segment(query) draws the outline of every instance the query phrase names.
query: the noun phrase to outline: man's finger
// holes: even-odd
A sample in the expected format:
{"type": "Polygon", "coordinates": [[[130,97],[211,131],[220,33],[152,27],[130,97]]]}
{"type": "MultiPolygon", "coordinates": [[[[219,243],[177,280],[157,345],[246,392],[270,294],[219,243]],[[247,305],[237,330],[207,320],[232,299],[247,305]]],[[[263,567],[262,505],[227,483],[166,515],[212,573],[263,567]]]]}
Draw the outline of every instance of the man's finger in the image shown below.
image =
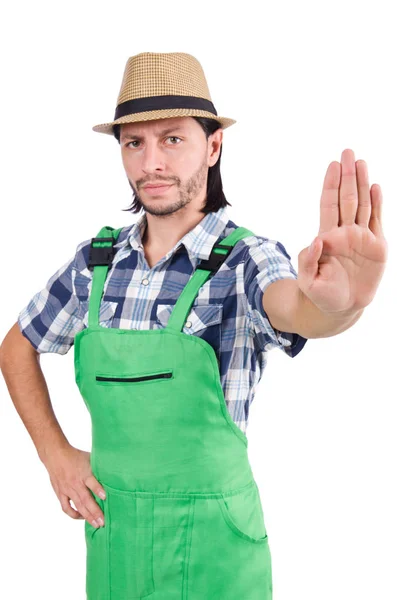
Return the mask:
{"type": "Polygon", "coordinates": [[[75,489],[72,489],[69,495],[73,501],[79,513],[95,527],[103,526],[104,522],[104,516],[100,507],[95,500],[90,492],[85,486],[82,481],[80,486],[76,484],[75,489]]]}
{"type": "Polygon", "coordinates": [[[106,493],[104,489],[95,477],[95,476],[91,474],[85,479],[85,483],[87,487],[99,497],[104,500],[106,497],[106,493]]]}
{"type": "Polygon", "coordinates": [[[357,176],[354,152],[350,149],[346,149],[342,151],[341,164],[341,181],[339,193],[339,204],[340,220],[339,225],[353,225],[355,222],[358,205],[358,197],[357,176]]]}
{"type": "Polygon", "coordinates": [[[65,494],[60,494],[59,498],[61,505],[63,511],[69,516],[74,519],[78,519],[83,518],[83,516],[69,504],[70,500],[65,494]]]}
{"type": "Polygon", "coordinates": [[[339,162],[334,161],[329,164],[324,180],[322,193],[320,201],[320,220],[319,233],[327,232],[338,226],[339,220],[339,190],[341,171],[341,166],[339,162]]]}
{"type": "Polygon", "coordinates": [[[357,180],[358,192],[358,207],[356,217],[356,223],[361,226],[367,228],[371,215],[371,201],[369,185],[368,170],[366,162],[360,159],[356,161],[357,180]]]}
{"type": "Polygon", "coordinates": [[[89,517],[90,522],[95,521],[94,526],[96,526],[95,523],[100,526],[104,526],[104,514],[96,500],[94,498],[89,488],[82,484],[81,489],[79,486],[78,492],[80,500],[84,506],[85,510],[89,512],[90,516],[89,517]]]}
{"type": "Polygon", "coordinates": [[[376,236],[384,238],[384,235],[382,225],[382,210],[383,196],[381,188],[379,184],[373,184],[371,188],[371,214],[369,222],[369,228],[376,236]]]}

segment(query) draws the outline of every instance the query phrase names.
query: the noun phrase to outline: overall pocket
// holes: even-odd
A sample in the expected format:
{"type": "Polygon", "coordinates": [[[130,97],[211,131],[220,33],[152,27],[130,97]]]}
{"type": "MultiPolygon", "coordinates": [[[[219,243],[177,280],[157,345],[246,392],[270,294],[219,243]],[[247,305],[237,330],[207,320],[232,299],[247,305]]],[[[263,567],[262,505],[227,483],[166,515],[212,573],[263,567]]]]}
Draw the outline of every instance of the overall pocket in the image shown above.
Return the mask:
{"type": "Polygon", "coordinates": [[[84,528],[85,532],[86,552],[86,594],[87,600],[108,600],[109,596],[108,557],[108,531],[106,527],[107,515],[107,507],[104,501],[93,493],[94,497],[104,514],[105,520],[105,526],[95,528],[88,520],[85,520],[84,528]]]}
{"type": "Polygon", "coordinates": [[[154,497],[136,497],[133,493],[112,491],[106,488],[108,506],[109,550],[109,565],[110,597],[114,600],[122,600],[145,597],[154,592],[153,570],[154,502],[154,497]]]}
{"type": "Polygon", "coordinates": [[[147,382],[159,380],[166,380],[173,379],[173,371],[169,370],[165,371],[164,370],[160,372],[154,372],[130,375],[121,376],[101,373],[97,373],[95,378],[97,383],[102,384],[113,384],[122,383],[120,384],[130,383],[147,382]]]}
{"type": "Polygon", "coordinates": [[[225,521],[229,528],[238,536],[252,543],[262,543],[267,542],[268,538],[263,516],[263,512],[258,487],[254,480],[251,484],[238,493],[230,495],[225,494],[222,498],[218,498],[218,502],[225,521]]]}

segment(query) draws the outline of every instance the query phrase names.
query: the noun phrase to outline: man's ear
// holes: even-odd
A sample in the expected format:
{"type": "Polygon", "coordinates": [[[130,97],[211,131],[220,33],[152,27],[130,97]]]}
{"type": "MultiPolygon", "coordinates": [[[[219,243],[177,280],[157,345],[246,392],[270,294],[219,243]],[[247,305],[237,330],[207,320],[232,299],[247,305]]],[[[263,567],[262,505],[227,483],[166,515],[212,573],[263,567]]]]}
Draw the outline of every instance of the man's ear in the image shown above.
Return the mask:
{"type": "Polygon", "coordinates": [[[222,128],[218,128],[210,137],[210,144],[211,152],[209,158],[210,163],[209,166],[212,167],[217,161],[219,157],[221,147],[223,140],[223,132],[222,128]]]}

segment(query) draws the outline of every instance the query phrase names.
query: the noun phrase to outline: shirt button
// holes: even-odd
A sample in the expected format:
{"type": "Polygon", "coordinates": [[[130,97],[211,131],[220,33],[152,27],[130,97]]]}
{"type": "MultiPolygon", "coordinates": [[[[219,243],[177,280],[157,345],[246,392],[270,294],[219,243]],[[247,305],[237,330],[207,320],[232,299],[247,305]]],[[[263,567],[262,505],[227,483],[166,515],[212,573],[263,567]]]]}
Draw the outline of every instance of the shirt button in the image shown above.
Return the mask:
{"type": "Polygon", "coordinates": [[[186,327],[189,328],[193,325],[192,324],[191,321],[186,321],[186,327]]]}
{"type": "Polygon", "coordinates": [[[149,282],[147,278],[145,278],[140,282],[144,285],[148,285],[149,282]]]}

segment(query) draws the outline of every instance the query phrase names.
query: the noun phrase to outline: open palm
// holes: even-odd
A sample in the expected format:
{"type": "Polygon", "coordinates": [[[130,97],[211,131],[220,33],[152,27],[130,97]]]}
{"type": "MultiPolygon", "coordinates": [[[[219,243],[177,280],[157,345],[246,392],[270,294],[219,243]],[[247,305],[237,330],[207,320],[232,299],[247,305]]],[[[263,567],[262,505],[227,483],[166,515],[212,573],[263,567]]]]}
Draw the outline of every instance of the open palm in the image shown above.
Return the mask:
{"type": "Polygon", "coordinates": [[[347,149],[342,152],[341,163],[334,161],[329,165],[325,177],[320,206],[320,225],[319,232],[314,241],[314,249],[306,248],[301,251],[298,257],[298,284],[303,293],[323,312],[353,312],[364,308],[372,301],[383,274],[387,258],[387,242],[383,234],[381,221],[382,195],[380,186],[376,184],[369,188],[367,167],[365,161],[359,159],[356,163],[353,150],[347,149]]]}

